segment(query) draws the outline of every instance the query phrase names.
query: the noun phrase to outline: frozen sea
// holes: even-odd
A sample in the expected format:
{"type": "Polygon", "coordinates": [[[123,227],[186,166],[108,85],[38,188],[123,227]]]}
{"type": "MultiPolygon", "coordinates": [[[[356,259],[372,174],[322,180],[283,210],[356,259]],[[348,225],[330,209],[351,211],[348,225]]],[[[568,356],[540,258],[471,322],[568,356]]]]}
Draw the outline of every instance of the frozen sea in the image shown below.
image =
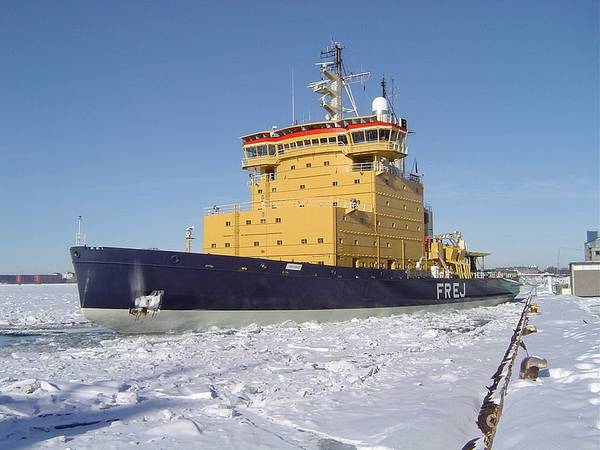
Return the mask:
{"type": "MultiPolygon", "coordinates": [[[[193,449],[460,449],[467,441],[479,435],[475,422],[487,386],[504,353],[523,306],[517,303],[442,313],[424,312],[393,317],[322,324],[287,322],[281,325],[174,335],[121,335],[91,325],[79,312],[75,285],[0,286],[0,449],[25,448],[89,449],[96,448],[193,449]]],[[[537,297],[543,312],[529,319],[540,331],[525,338],[530,353],[547,358],[549,367],[537,382],[518,380],[518,372],[513,375],[493,449],[600,449],[600,300],[542,294],[537,297]]]]}

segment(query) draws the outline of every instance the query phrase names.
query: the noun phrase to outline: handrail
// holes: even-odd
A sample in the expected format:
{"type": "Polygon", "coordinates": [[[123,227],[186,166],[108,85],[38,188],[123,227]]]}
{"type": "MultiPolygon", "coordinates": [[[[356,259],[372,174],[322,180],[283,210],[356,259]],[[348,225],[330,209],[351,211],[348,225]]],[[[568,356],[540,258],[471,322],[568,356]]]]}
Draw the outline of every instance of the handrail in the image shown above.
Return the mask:
{"type": "Polygon", "coordinates": [[[204,209],[204,215],[209,215],[224,214],[234,212],[241,212],[254,210],[312,206],[323,207],[333,207],[335,206],[367,212],[372,212],[372,205],[360,202],[355,199],[350,198],[328,197],[316,197],[312,198],[303,198],[287,199],[272,201],[266,201],[235,203],[220,205],[216,205],[204,209]]]}

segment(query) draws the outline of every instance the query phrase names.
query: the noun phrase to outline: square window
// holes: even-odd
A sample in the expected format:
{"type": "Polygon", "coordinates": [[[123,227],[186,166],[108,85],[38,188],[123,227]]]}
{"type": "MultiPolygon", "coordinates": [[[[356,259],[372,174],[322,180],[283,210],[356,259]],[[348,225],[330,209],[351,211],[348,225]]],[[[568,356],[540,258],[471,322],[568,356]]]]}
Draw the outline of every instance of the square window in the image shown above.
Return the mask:
{"type": "Polygon", "coordinates": [[[290,170],[295,170],[295,165],[291,165],[290,170]]]}
{"type": "Polygon", "coordinates": [[[332,205],[335,207],[337,207],[338,206],[338,202],[336,201],[334,201],[332,205]]]}
{"type": "Polygon", "coordinates": [[[392,228],[395,228],[396,227],[396,223],[394,222],[391,223],[392,228]]]}
{"type": "Polygon", "coordinates": [[[390,206],[390,202],[388,201],[386,201],[386,206],[390,206]]]}
{"type": "Polygon", "coordinates": [[[305,189],[305,185],[300,185],[300,189],[305,189]]]}
{"type": "Polygon", "coordinates": [[[277,188],[273,187],[271,190],[272,192],[276,192],[277,188]]]}
{"type": "Polygon", "coordinates": [[[275,218],[275,223],[281,223],[281,218],[275,218]]]}
{"type": "Polygon", "coordinates": [[[211,248],[216,248],[217,247],[216,243],[212,243],[211,246],[211,248]]]}
{"type": "Polygon", "coordinates": [[[333,181],[332,184],[332,186],[338,186],[338,181],[333,181]]]}
{"type": "Polygon", "coordinates": [[[324,244],[324,238],[319,238],[318,237],[317,242],[322,244],[323,242],[324,244]]]}
{"type": "Polygon", "coordinates": [[[283,246],[283,241],[281,240],[277,240],[277,245],[281,246],[282,244],[283,246]]]}
{"type": "Polygon", "coordinates": [[[254,241],[253,245],[255,246],[253,247],[258,247],[260,245],[259,241],[254,241]]]}
{"type": "Polygon", "coordinates": [[[391,243],[389,242],[387,242],[386,245],[386,247],[390,248],[391,247],[391,243]]]}
{"type": "Polygon", "coordinates": [[[343,243],[344,242],[343,238],[339,238],[339,243],[343,243]]]}
{"type": "Polygon", "coordinates": [[[266,224],[266,220],[265,218],[261,218],[260,221],[261,224],[266,224]]]}
{"type": "Polygon", "coordinates": [[[258,194],[262,194],[263,192],[263,190],[262,189],[258,189],[257,192],[258,194]]]}
{"type": "Polygon", "coordinates": [[[360,184],[360,179],[355,179],[354,182],[354,184],[360,184]]]}
{"type": "Polygon", "coordinates": [[[306,167],[309,168],[313,165],[310,163],[306,163],[306,167]]]}
{"type": "Polygon", "coordinates": [[[231,226],[231,222],[230,221],[226,221],[225,224],[225,226],[231,226]]]}
{"type": "Polygon", "coordinates": [[[357,241],[356,239],[354,242],[355,245],[358,245],[359,243],[358,239],[357,241]]]}
{"type": "Polygon", "coordinates": [[[329,166],[330,164],[330,162],[328,161],[324,161],[324,166],[329,166]]]}
{"type": "Polygon", "coordinates": [[[245,221],[246,225],[251,225],[251,220],[247,220],[245,221]]]}
{"type": "Polygon", "coordinates": [[[225,248],[229,248],[230,247],[230,243],[226,243],[224,244],[225,248]]]}
{"type": "Polygon", "coordinates": [[[301,244],[307,244],[307,239],[301,239],[301,244]]]}

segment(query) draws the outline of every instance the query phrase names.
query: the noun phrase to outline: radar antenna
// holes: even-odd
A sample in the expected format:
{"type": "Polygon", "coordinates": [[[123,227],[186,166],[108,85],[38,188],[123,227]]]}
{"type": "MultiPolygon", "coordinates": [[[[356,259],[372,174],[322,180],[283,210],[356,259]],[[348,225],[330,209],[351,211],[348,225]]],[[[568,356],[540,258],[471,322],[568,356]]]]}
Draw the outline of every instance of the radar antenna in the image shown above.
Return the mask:
{"type": "Polygon", "coordinates": [[[321,57],[324,61],[316,64],[320,67],[321,76],[321,80],[312,82],[307,86],[314,92],[321,95],[320,101],[320,105],[326,112],[326,120],[338,121],[342,119],[345,112],[353,113],[358,116],[357,106],[350,85],[357,82],[363,83],[370,77],[370,72],[361,72],[356,74],[348,73],[343,63],[342,54],[343,46],[338,42],[334,41],[325,51],[321,51],[321,57]],[[345,108],[343,105],[343,91],[345,91],[351,104],[352,108],[345,108]]]}
{"type": "Polygon", "coordinates": [[[381,84],[382,92],[382,97],[384,97],[387,101],[388,99],[388,105],[390,110],[391,116],[393,119],[397,119],[394,108],[394,95],[395,97],[394,89],[393,78],[391,79],[392,85],[391,92],[392,90],[392,98],[389,97],[387,91],[387,83],[385,77],[386,76],[382,76],[381,84]]]}

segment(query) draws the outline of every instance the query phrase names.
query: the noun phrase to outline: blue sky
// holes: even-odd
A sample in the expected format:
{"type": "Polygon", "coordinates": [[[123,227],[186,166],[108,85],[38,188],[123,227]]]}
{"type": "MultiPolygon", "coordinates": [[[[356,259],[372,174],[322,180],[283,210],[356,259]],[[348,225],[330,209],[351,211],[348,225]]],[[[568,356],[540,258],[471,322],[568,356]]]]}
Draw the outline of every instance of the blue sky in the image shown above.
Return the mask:
{"type": "Polygon", "coordinates": [[[83,215],[88,244],[183,249],[183,227],[192,224],[201,227],[203,207],[249,199],[242,170],[239,135],[291,122],[290,73],[295,72],[297,118],[322,118],[317,96],[304,87],[319,76],[314,64],[332,37],[344,43],[346,62],[351,70],[369,69],[373,75],[364,89],[355,89],[360,112],[369,113],[371,99],[378,94],[380,75],[393,76],[399,89],[395,107],[417,133],[411,138],[409,162],[416,157],[424,177],[427,198],[434,208],[436,232],[462,230],[472,249],[492,251],[487,265],[531,264],[555,266],[560,247],[562,265],[582,257],[586,230],[599,227],[599,2],[580,0],[576,2],[557,1],[363,2],[135,2],[131,1],[61,2],[4,1],[0,6],[0,273],[61,271],[70,269],[67,248],[73,243],[77,215],[83,215]]]}

